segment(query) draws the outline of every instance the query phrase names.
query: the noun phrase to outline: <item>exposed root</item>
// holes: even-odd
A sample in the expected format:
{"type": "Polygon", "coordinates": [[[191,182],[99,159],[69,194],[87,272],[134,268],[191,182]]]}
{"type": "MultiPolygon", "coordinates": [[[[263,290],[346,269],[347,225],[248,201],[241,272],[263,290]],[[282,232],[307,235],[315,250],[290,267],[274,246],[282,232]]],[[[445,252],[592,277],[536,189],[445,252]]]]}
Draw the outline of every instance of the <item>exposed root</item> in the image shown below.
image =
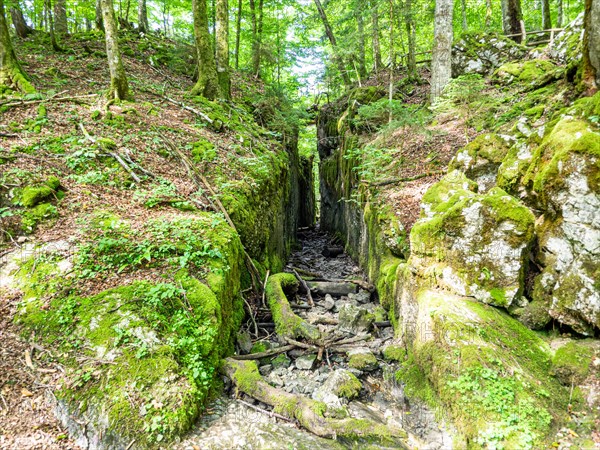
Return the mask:
{"type": "Polygon", "coordinates": [[[295,292],[298,288],[298,282],[293,274],[285,273],[279,273],[270,277],[266,285],[266,298],[272,314],[277,334],[282,337],[286,338],[298,338],[302,337],[310,342],[315,342],[319,340],[321,336],[320,332],[317,327],[310,324],[294,313],[289,303],[284,291],[295,292]]]}
{"type": "Polygon", "coordinates": [[[221,369],[225,375],[230,378],[238,390],[274,408],[274,412],[290,419],[296,419],[301,426],[318,436],[328,438],[364,439],[373,442],[379,442],[399,448],[407,448],[404,442],[407,435],[403,430],[392,426],[388,426],[366,419],[336,419],[324,416],[328,411],[325,404],[301,395],[293,394],[271,386],[262,378],[254,361],[241,361],[228,358],[222,361],[221,369]]]}

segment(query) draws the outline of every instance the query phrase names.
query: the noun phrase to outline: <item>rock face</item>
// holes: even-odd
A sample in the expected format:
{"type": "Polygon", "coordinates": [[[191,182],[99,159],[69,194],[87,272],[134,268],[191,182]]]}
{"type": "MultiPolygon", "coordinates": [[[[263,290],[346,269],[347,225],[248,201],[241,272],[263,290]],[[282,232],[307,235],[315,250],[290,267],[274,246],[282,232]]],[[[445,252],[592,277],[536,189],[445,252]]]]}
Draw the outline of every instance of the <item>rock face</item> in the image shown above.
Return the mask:
{"type": "Polygon", "coordinates": [[[519,303],[523,290],[524,269],[527,265],[528,252],[533,239],[534,215],[516,199],[499,188],[494,188],[486,194],[475,194],[473,183],[460,172],[453,171],[429,189],[423,199],[423,216],[414,226],[411,232],[412,254],[411,261],[416,269],[436,279],[445,287],[458,295],[471,296],[482,302],[498,306],[507,307],[519,303]]]}
{"type": "Polygon", "coordinates": [[[523,58],[527,53],[527,48],[503,36],[471,33],[463,35],[459,41],[454,44],[452,51],[452,76],[455,77],[465,74],[474,73],[485,75],[490,73],[504,62],[523,58]]]}
{"type": "Polygon", "coordinates": [[[534,155],[534,160],[523,181],[530,186],[533,197],[544,214],[537,219],[536,228],[539,242],[537,258],[543,266],[543,270],[537,281],[534,300],[543,301],[546,297],[551,299],[550,315],[562,323],[569,325],[583,334],[593,333],[593,327],[600,327],[600,287],[598,283],[600,272],[600,187],[598,182],[600,169],[600,133],[592,130],[587,122],[571,118],[565,118],[557,124],[534,155]]]}
{"type": "Polygon", "coordinates": [[[582,52],[583,48],[582,44],[584,15],[583,11],[579,16],[565,27],[564,31],[557,35],[555,39],[548,47],[548,52],[551,57],[563,64],[578,63],[582,58],[582,52]]]}

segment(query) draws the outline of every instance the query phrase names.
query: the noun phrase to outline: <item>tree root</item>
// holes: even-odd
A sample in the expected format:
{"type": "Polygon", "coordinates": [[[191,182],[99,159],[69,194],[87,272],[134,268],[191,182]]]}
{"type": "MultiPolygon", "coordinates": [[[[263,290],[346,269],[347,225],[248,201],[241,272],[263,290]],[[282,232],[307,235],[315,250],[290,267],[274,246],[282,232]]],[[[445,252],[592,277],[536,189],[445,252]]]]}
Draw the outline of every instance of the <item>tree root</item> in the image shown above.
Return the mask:
{"type": "Polygon", "coordinates": [[[301,426],[318,436],[326,438],[333,438],[362,439],[384,443],[399,448],[406,449],[407,447],[404,442],[407,436],[405,432],[398,428],[381,424],[367,419],[337,419],[326,417],[327,408],[325,404],[301,395],[293,394],[271,386],[262,378],[254,361],[241,361],[228,358],[222,361],[221,368],[222,372],[231,379],[238,390],[274,408],[274,412],[290,419],[296,419],[301,426]]]}
{"type": "Polygon", "coordinates": [[[294,313],[289,303],[284,291],[295,292],[298,288],[298,282],[293,274],[285,273],[279,273],[270,277],[266,285],[266,296],[275,324],[277,334],[282,337],[287,338],[304,338],[310,342],[315,342],[319,340],[321,336],[320,332],[317,327],[310,324],[294,313]]]}

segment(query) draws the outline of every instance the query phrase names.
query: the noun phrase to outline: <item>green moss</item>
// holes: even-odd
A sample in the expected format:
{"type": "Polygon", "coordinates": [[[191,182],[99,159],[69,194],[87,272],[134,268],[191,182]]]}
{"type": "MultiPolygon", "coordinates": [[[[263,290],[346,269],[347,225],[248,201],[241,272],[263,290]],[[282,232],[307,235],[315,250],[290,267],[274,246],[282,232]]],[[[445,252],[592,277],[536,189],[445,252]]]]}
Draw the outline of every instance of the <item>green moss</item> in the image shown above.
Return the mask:
{"type": "Polygon", "coordinates": [[[56,206],[49,203],[41,203],[32,208],[27,210],[22,213],[22,224],[25,230],[31,233],[35,230],[40,222],[44,221],[58,217],[58,212],[56,206]]]}
{"type": "Polygon", "coordinates": [[[594,341],[578,341],[574,342],[570,342],[560,347],[556,352],[552,360],[552,364],[551,373],[557,377],[562,383],[568,386],[580,384],[590,373],[593,359],[595,352],[593,347],[594,341]]]}
{"type": "Polygon", "coordinates": [[[199,164],[205,162],[211,162],[216,159],[217,153],[214,145],[209,140],[203,139],[192,144],[192,155],[194,162],[199,164]]]}
{"type": "Polygon", "coordinates": [[[372,370],[378,366],[377,359],[372,353],[368,352],[362,353],[357,353],[349,355],[348,361],[348,365],[354,369],[363,370],[372,370]]]}
{"type": "Polygon", "coordinates": [[[341,397],[349,399],[352,399],[358,396],[362,387],[361,383],[355,375],[349,372],[345,373],[346,380],[339,385],[336,394],[341,397]]]}
{"type": "Polygon", "coordinates": [[[383,355],[385,360],[389,361],[393,361],[402,362],[406,359],[407,355],[406,349],[403,345],[390,344],[383,349],[383,355]]]}
{"type": "Polygon", "coordinates": [[[494,74],[494,77],[509,84],[517,80],[522,83],[533,83],[539,80],[549,73],[554,71],[556,69],[556,65],[547,60],[530,60],[530,61],[506,63],[496,70],[494,74]]]}
{"type": "Polygon", "coordinates": [[[60,187],[60,181],[55,177],[49,177],[41,186],[26,186],[22,191],[20,201],[21,204],[26,207],[33,207],[44,201],[56,196],[60,187]]]}

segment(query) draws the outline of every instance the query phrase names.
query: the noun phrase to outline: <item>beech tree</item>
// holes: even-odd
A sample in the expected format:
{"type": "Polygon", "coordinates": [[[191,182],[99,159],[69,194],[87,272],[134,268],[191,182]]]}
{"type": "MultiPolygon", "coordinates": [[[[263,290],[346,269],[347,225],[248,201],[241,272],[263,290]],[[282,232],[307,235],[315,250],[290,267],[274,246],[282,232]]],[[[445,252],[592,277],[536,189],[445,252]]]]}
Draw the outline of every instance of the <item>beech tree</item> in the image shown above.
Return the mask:
{"type": "Polygon", "coordinates": [[[585,0],[584,29],[583,70],[582,83],[588,90],[592,92],[600,88],[600,0],[585,0]]]}
{"type": "Polygon", "coordinates": [[[431,76],[431,99],[432,103],[438,99],[444,88],[451,79],[451,55],[453,36],[453,0],[436,0],[434,22],[434,42],[432,55],[431,76]]]}
{"type": "Polygon", "coordinates": [[[219,87],[217,75],[216,64],[209,29],[207,5],[207,0],[193,0],[193,10],[194,32],[198,62],[198,79],[192,90],[192,94],[197,95],[201,95],[208,99],[212,100],[218,97],[219,93],[219,87]]]}
{"type": "Polygon", "coordinates": [[[149,25],[148,20],[146,0],[138,0],[138,30],[143,33],[147,33],[149,30],[149,25]]]}
{"type": "Polygon", "coordinates": [[[216,66],[219,86],[221,95],[226,99],[230,99],[230,90],[231,92],[230,81],[229,54],[229,19],[228,0],[217,0],[216,5],[216,34],[215,38],[216,46],[216,66]]]}
{"type": "Polygon", "coordinates": [[[25,38],[33,32],[33,28],[29,26],[26,22],[22,11],[18,5],[10,7],[10,12],[12,21],[15,29],[16,35],[21,38],[25,38]]]}
{"type": "Polygon", "coordinates": [[[511,38],[517,42],[521,42],[522,38],[521,34],[522,32],[522,22],[523,18],[520,0],[501,0],[502,18],[503,30],[505,35],[517,35],[511,38]]]}
{"type": "Polygon", "coordinates": [[[101,5],[102,15],[105,32],[106,49],[110,75],[110,88],[108,94],[108,99],[123,100],[128,99],[130,95],[128,83],[124,68],[122,62],[121,55],[119,47],[116,20],[112,0],[101,0],[101,5]]]}
{"type": "Polygon", "coordinates": [[[25,73],[22,69],[19,63],[13,48],[5,16],[4,0],[0,0],[0,92],[5,88],[12,89],[23,92],[34,92],[35,90],[28,80],[25,73]]]}
{"type": "Polygon", "coordinates": [[[66,0],[54,0],[54,26],[55,32],[62,36],[66,35],[68,33],[67,14],[66,0]]]}
{"type": "Polygon", "coordinates": [[[326,34],[332,47],[333,55],[339,71],[345,85],[349,87],[351,83],[344,64],[343,59],[339,53],[339,50],[336,39],[329,21],[325,11],[320,1],[321,0],[314,0],[316,6],[324,26],[326,34]]]}
{"type": "Polygon", "coordinates": [[[380,70],[383,66],[381,54],[380,36],[379,21],[378,0],[370,0],[371,11],[372,17],[372,41],[374,65],[374,70],[376,71],[380,70]]]}

